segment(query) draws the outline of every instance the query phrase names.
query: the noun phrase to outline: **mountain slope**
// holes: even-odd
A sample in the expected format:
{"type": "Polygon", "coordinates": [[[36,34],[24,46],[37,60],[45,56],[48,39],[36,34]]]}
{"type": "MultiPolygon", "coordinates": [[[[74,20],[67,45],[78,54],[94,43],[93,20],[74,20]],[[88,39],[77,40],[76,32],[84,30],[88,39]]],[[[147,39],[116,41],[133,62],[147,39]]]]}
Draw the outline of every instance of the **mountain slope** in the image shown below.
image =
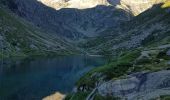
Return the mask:
{"type": "Polygon", "coordinates": [[[20,16],[33,23],[44,30],[49,34],[56,34],[65,38],[71,40],[75,41],[89,38],[90,37],[94,37],[105,34],[108,29],[118,29],[122,23],[127,21],[131,19],[133,16],[137,15],[146,10],[150,8],[153,4],[163,1],[161,0],[132,0],[79,0],[3,0],[11,10],[20,16]]]}
{"type": "Polygon", "coordinates": [[[121,9],[115,9],[115,6],[97,5],[96,7],[92,8],[84,9],[68,8],[64,8],[59,10],[49,7],[46,5],[36,0],[4,0],[4,3],[14,12],[25,19],[32,22],[37,26],[41,28],[47,32],[49,34],[56,34],[71,40],[80,40],[87,37],[93,37],[100,34],[102,32],[106,29],[109,28],[114,27],[114,28],[118,27],[120,23],[129,20],[127,19],[132,16],[125,11],[121,9]]]}
{"type": "MultiPolygon", "coordinates": [[[[169,64],[170,58],[170,29],[169,31],[170,23],[170,12],[169,7],[161,8],[163,4],[158,4],[136,17],[132,20],[122,26],[124,34],[120,37],[114,37],[121,39],[120,45],[118,41],[115,45],[117,45],[118,55],[109,63],[104,66],[97,68],[92,70],[80,79],[77,83],[77,92],[68,96],[67,99],[68,100],[71,98],[77,100],[81,99],[88,100],[125,100],[123,99],[131,100],[135,100],[139,99],[146,100],[158,100],[156,99],[164,100],[165,98],[169,99],[170,91],[169,92],[170,84],[170,78],[169,74],[170,74],[169,68],[170,62],[169,64]],[[124,50],[127,52],[119,52],[124,50]]],[[[117,46],[111,46],[113,44],[109,44],[113,51],[113,47],[117,46]]],[[[107,48],[103,46],[108,44],[104,43],[102,47],[107,48]]]]}
{"type": "Polygon", "coordinates": [[[5,8],[0,8],[0,44],[1,52],[0,50],[1,57],[18,56],[38,55],[44,55],[53,54],[60,55],[69,54],[73,52],[75,50],[72,45],[60,39],[56,36],[48,35],[39,29],[15,15],[8,10],[3,9],[5,8]]]}
{"type": "Polygon", "coordinates": [[[122,9],[132,13],[132,14],[136,16],[137,15],[138,15],[146,10],[150,8],[155,4],[158,4],[167,0],[37,0],[39,1],[46,5],[56,9],[57,10],[64,8],[70,8],[83,9],[92,8],[98,5],[112,6],[116,6],[116,8],[122,9]]]}
{"type": "Polygon", "coordinates": [[[89,41],[83,45],[88,50],[93,53],[96,52],[100,53],[103,49],[103,48],[107,48],[115,53],[117,51],[122,51],[132,49],[138,47],[142,47],[151,46],[155,44],[158,46],[158,45],[162,45],[168,43],[169,41],[169,31],[170,31],[168,27],[170,27],[169,21],[170,22],[169,18],[170,16],[168,7],[166,10],[160,7],[161,4],[159,4],[154,6],[152,8],[137,16],[131,20],[122,24],[120,28],[122,30],[118,31],[115,31],[114,29],[106,31],[108,35],[103,36],[96,38],[93,39],[89,41]]]}

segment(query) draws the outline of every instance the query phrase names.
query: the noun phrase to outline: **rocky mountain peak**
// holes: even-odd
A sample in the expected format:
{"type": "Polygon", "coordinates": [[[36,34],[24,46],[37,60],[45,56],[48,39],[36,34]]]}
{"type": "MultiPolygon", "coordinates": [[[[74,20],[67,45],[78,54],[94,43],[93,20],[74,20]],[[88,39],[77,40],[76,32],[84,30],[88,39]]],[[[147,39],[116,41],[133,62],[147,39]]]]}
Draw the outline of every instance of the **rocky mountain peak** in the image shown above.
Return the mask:
{"type": "Polygon", "coordinates": [[[98,5],[112,6],[116,6],[116,7],[127,11],[130,12],[136,16],[137,15],[150,8],[155,4],[157,4],[165,1],[167,0],[37,0],[40,2],[46,5],[56,9],[58,10],[64,8],[74,8],[81,9],[92,8],[98,5]]]}
{"type": "Polygon", "coordinates": [[[108,5],[109,4],[107,0],[37,0],[44,4],[48,6],[52,7],[58,10],[62,8],[74,8],[81,9],[92,8],[98,5],[108,5]]]}
{"type": "Polygon", "coordinates": [[[117,5],[118,7],[128,11],[134,14],[135,16],[145,11],[153,6],[153,5],[161,3],[167,0],[120,0],[120,5],[117,5]]]}

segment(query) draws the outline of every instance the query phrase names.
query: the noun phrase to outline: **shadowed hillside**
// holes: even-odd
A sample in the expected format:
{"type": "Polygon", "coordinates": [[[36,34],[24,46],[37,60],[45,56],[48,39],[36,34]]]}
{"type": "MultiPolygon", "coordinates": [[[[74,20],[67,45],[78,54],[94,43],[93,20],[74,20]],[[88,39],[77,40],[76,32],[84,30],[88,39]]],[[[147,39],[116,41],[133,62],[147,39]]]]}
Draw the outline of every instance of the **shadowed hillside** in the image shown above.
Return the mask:
{"type": "Polygon", "coordinates": [[[114,31],[116,30],[112,29],[105,31],[108,34],[106,35],[97,37],[92,39],[83,45],[81,45],[91,52],[95,52],[99,53],[103,51],[103,48],[106,48],[115,53],[116,53],[117,50],[118,52],[123,51],[134,49],[138,47],[154,46],[155,45],[156,46],[165,44],[169,42],[168,38],[169,38],[169,16],[170,18],[169,10],[168,8],[164,9],[159,6],[163,4],[157,4],[159,5],[155,5],[150,9],[133,18],[129,21],[126,22],[122,24],[119,31],[114,31]]]}
{"type": "Polygon", "coordinates": [[[41,3],[36,0],[9,0],[5,1],[3,1],[8,5],[10,9],[22,17],[32,22],[39,27],[43,29],[49,34],[55,34],[68,38],[72,40],[78,40],[82,38],[96,36],[100,34],[105,30],[109,28],[117,28],[121,22],[127,21],[131,15],[129,15],[126,11],[119,9],[117,9],[113,6],[108,6],[100,5],[93,8],[85,9],[73,9],[65,8],[58,10],[48,7],[45,5],[41,3]]]}
{"type": "Polygon", "coordinates": [[[47,34],[26,21],[17,16],[10,11],[2,7],[1,9],[0,7],[0,46],[1,50],[0,53],[0,57],[4,58],[5,57],[18,56],[25,57],[23,56],[38,55],[63,55],[72,53],[77,50],[74,48],[73,50],[73,46],[59,37],[47,34]]]}

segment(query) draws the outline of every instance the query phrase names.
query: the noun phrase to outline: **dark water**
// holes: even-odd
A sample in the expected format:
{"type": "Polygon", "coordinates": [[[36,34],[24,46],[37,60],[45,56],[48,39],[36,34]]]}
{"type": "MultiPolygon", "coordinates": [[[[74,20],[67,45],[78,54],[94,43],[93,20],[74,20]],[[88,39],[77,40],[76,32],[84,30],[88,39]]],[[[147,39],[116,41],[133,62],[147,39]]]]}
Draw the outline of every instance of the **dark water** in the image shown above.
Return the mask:
{"type": "Polygon", "coordinates": [[[47,58],[32,58],[21,60],[8,60],[4,61],[3,66],[1,63],[0,68],[0,100],[40,100],[44,97],[56,92],[65,93],[71,92],[75,84],[75,83],[80,77],[91,69],[95,67],[103,65],[105,61],[103,60],[105,59],[97,57],[77,56],[65,56],[67,57],[47,58]]]}

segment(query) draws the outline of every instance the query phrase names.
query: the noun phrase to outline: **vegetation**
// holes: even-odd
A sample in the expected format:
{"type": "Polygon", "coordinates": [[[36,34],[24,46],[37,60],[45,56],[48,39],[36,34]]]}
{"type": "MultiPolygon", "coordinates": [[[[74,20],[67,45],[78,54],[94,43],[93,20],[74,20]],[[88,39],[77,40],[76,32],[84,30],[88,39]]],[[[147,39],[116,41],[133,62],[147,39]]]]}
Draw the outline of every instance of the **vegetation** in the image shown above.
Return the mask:
{"type": "Polygon", "coordinates": [[[160,7],[165,8],[169,8],[170,6],[170,1],[167,1],[160,7]]]}
{"type": "MultiPolygon", "coordinates": [[[[119,55],[117,59],[115,59],[110,63],[102,67],[96,68],[92,70],[80,79],[77,83],[77,87],[84,87],[85,90],[90,92],[95,86],[96,88],[96,83],[97,83],[102,80],[107,81],[113,79],[118,79],[127,75],[131,73],[139,72],[144,71],[157,71],[165,69],[169,69],[168,60],[169,62],[170,56],[167,56],[166,53],[169,49],[170,48],[160,49],[156,48],[158,49],[149,49],[146,51],[144,51],[148,53],[149,58],[145,56],[143,57],[142,58],[142,52],[145,52],[139,49],[132,51],[126,52],[119,55]]],[[[96,95],[95,98],[95,100],[101,100],[100,98],[102,98],[102,100],[116,100],[118,99],[109,99],[105,97],[101,97],[100,95],[96,95]]],[[[78,90],[80,91],[84,91],[84,90],[78,90]]],[[[112,98],[114,97],[109,97],[112,98]]]]}
{"type": "Polygon", "coordinates": [[[133,64],[132,62],[140,55],[140,51],[138,50],[134,50],[136,51],[130,51],[123,55],[119,55],[121,56],[119,57],[112,62],[108,64],[105,65],[105,66],[94,69],[88,73],[77,82],[77,86],[80,87],[83,85],[84,87],[84,85],[89,87],[94,88],[95,84],[99,79],[99,77],[100,79],[103,75],[105,77],[105,80],[109,80],[113,78],[119,77],[123,75],[126,75],[128,71],[132,66],[133,68],[133,64]],[[97,73],[101,73],[102,75],[102,76],[97,77],[96,78],[94,74],[96,74],[97,73]],[[94,77],[91,77],[92,76],[94,75],[94,77]],[[89,78],[90,76],[91,78],[89,78]]]}
{"type": "Polygon", "coordinates": [[[111,96],[104,97],[99,94],[96,94],[94,98],[94,100],[120,100],[120,98],[111,96]]]}
{"type": "MultiPolygon", "coordinates": [[[[0,48],[3,49],[3,58],[6,57],[18,57],[37,56],[46,56],[63,55],[72,54],[78,52],[78,50],[76,51],[72,46],[57,38],[53,38],[52,36],[46,34],[38,28],[37,27],[33,27],[33,25],[16,16],[9,11],[3,8],[0,8],[0,35],[3,39],[3,41],[0,41],[0,43],[4,45],[6,47],[0,48]]],[[[2,59],[2,53],[0,50],[0,56],[2,59]]]]}
{"type": "Polygon", "coordinates": [[[65,99],[66,100],[86,100],[87,95],[88,97],[89,92],[77,92],[79,93],[72,94],[68,94],[65,99]]]}

